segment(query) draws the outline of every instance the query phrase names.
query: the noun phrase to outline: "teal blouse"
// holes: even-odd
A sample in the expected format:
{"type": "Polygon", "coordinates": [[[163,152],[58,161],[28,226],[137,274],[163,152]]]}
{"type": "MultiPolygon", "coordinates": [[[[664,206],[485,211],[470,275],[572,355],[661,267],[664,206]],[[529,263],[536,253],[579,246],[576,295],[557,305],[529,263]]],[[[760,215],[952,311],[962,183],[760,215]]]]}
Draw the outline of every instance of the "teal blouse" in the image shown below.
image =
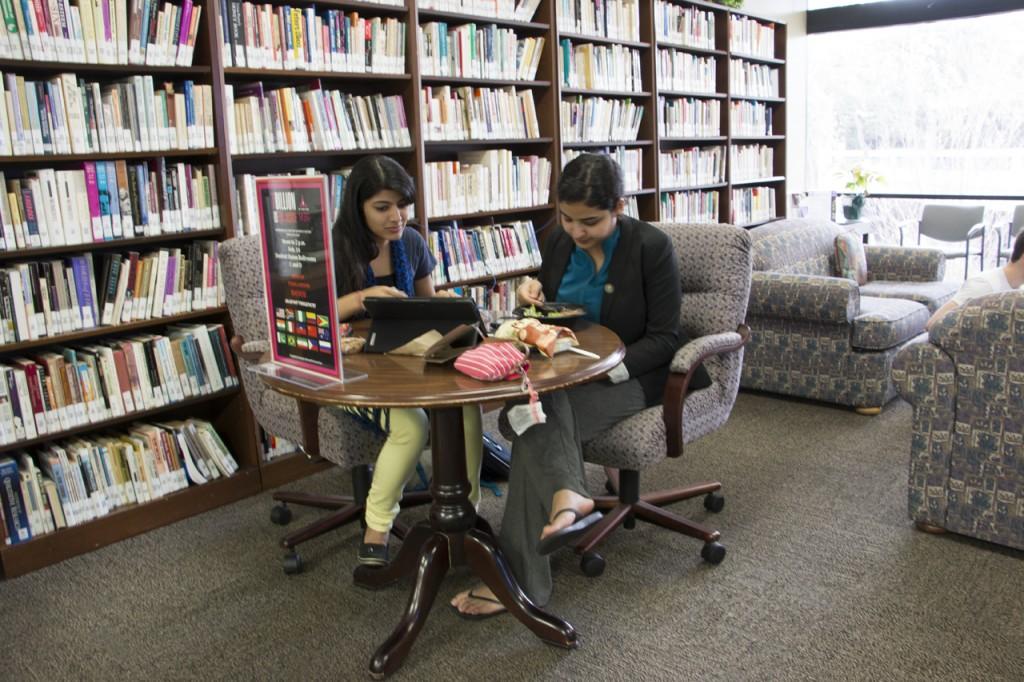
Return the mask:
{"type": "Polygon", "coordinates": [[[586,251],[578,246],[574,247],[570,260],[560,283],[557,295],[557,302],[572,303],[583,306],[586,312],[584,318],[599,324],[605,284],[607,280],[609,267],[620,237],[621,230],[618,226],[601,244],[605,259],[600,269],[595,272],[594,261],[586,251]]]}

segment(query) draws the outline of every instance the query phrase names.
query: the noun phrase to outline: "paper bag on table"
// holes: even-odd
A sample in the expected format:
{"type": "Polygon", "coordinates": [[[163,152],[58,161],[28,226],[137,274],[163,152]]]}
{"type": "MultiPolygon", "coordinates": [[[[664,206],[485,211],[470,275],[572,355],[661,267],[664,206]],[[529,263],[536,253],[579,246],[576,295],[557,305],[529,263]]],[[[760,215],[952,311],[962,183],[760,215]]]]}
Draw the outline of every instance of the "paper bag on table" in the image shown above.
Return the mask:
{"type": "Polygon", "coordinates": [[[461,324],[443,336],[438,330],[431,330],[417,337],[403,345],[389,352],[389,354],[423,357],[425,361],[432,363],[444,363],[452,360],[465,351],[476,346],[479,339],[479,333],[475,325],[461,324]]]}

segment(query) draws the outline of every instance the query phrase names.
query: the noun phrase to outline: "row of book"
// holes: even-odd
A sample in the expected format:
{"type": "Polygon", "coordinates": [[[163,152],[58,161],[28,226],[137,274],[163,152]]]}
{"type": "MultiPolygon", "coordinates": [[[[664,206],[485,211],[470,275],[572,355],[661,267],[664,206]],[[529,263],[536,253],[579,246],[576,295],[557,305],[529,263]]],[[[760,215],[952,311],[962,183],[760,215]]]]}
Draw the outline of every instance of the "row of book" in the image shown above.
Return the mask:
{"type": "MultiPolygon", "coordinates": [[[[238,220],[236,235],[260,234],[260,207],[257,200],[256,183],[257,176],[250,174],[236,174],[232,198],[238,220]]],[[[323,174],[327,176],[328,190],[329,221],[333,225],[339,214],[346,181],[351,172],[351,166],[324,173],[314,168],[303,169],[294,174],[315,175],[323,174]]]]}
{"type": "Polygon", "coordinates": [[[635,41],[640,41],[640,17],[638,0],[558,0],[557,11],[557,26],[560,31],[586,35],[635,41]]]}
{"type": "Polygon", "coordinates": [[[779,69],[765,65],[738,59],[730,59],[730,89],[734,95],[754,97],[780,97],[779,69]]]}
{"type": "Polygon", "coordinates": [[[419,26],[419,66],[423,76],[478,78],[510,80],[535,80],[545,41],[544,37],[519,37],[512,28],[501,28],[496,25],[470,24],[451,26],[445,22],[430,22],[419,26]]]}
{"type": "Polygon", "coordinates": [[[102,64],[140,64],[164,66],[191,66],[203,8],[189,0],[182,0],[180,5],[154,0],[50,0],[46,2],[22,0],[6,0],[0,4],[5,30],[0,31],[0,58],[102,64]]]}
{"type": "Polygon", "coordinates": [[[562,87],[610,90],[625,92],[642,92],[643,88],[640,50],[619,45],[597,45],[590,43],[575,43],[568,39],[562,39],[559,44],[559,69],[562,87]]]}
{"type": "Polygon", "coordinates": [[[479,309],[485,312],[492,322],[499,323],[503,320],[512,318],[515,310],[518,306],[517,295],[517,288],[526,281],[526,277],[515,278],[497,281],[490,285],[480,285],[453,287],[451,290],[458,295],[472,299],[479,309]]]}
{"type": "Polygon", "coordinates": [[[298,7],[234,0],[221,0],[222,10],[222,52],[225,65],[258,69],[289,69],[346,72],[401,73],[405,72],[406,24],[391,17],[361,17],[358,12],[328,10],[318,13],[316,6],[298,7]]]}
{"type": "Polygon", "coordinates": [[[540,129],[532,89],[517,90],[514,86],[493,89],[474,87],[428,86],[421,89],[422,130],[426,141],[492,139],[490,140],[530,139],[540,137],[540,129]]]}
{"type": "Polygon", "coordinates": [[[724,183],[726,158],[724,146],[711,146],[680,149],[659,153],[660,181],[663,186],[686,187],[724,183]]]}
{"type": "Polygon", "coordinates": [[[715,93],[717,85],[717,60],[713,57],[703,57],[673,49],[659,49],[657,53],[656,66],[656,76],[659,89],[692,92],[715,93]]]}
{"type": "Polygon", "coordinates": [[[731,145],[730,150],[730,174],[733,182],[752,180],[774,176],[774,148],[767,145],[731,145]]]}
{"type": "Polygon", "coordinates": [[[262,462],[270,462],[279,459],[285,456],[299,452],[298,446],[288,440],[261,429],[262,437],[261,441],[262,449],[262,462]]]}
{"type": "Polygon", "coordinates": [[[719,191],[676,191],[672,192],[661,192],[660,197],[660,216],[662,221],[670,222],[714,224],[719,222],[720,195],[719,191]]]}
{"type": "Polygon", "coordinates": [[[48,80],[32,81],[11,73],[0,76],[0,156],[115,153],[171,150],[203,149],[213,147],[213,103],[211,85],[194,85],[190,79],[177,84],[166,82],[157,87],[151,75],[133,76],[114,82],[87,82],[70,73],[60,74],[48,80]]]}
{"type": "Polygon", "coordinates": [[[550,160],[535,155],[517,156],[507,149],[486,150],[459,152],[457,160],[425,163],[426,215],[430,218],[516,208],[525,208],[548,204],[552,172],[550,160]]]}
{"type": "Polygon", "coordinates": [[[762,23],[752,18],[731,14],[729,22],[729,36],[730,50],[756,56],[775,58],[775,26],[771,23],[762,23]]]}
{"type": "Polygon", "coordinates": [[[422,0],[418,5],[419,10],[433,10],[478,16],[482,18],[495,17],[525,22],[531,21],[541,0],[422,0]]]}
{"type": "Polygon", "coordinates": [[[660,137],[714,137],[721,135],[721,101],[711,100],[658,96],[658,131],[660,137]]]}
{"type": "Polygon", "coordinates": [[[282,86],[265,88],[261,82],[236,87],[229,84],[225,86],[225,110],[228,114],[229,147],[232,154],[250,154],[303,151],[329,151],[341,149],[377,149],[409,146],[411,139],[402,98],[398,95],[353,95],[344,91],[323,89],[317,79],[300,87],[282,86]]]}
{"type": "Polygon", "coordinates": [[[774,219],[777,215],[776,192],[774,188],[766,186],[759,186],[733,189],[730,207],[730,223],[737,225],[743,225],[755,222],[764,222],[774,219]]]}
{"type": "Polygon", "coordinates": [[[191,485],[201,485],[215,479],[232,476],[239,468],[235,458],[210,423],[201,419],[157,423],[139,423],[117,433],[67,440],[46,446],[31,453],[20,453],[0,460],[0,533],[6,545],[18,544],[63,528],[77,526],[129,505],[146,503],[191,485]]]}
{"type": "Polygon", "coordinates": [[[677,45],[702,49],[716,49],[715,13],[692,6],[683,6],[667,0],[656,0],[654,7],[654,20],[656,37],[659,42],[670,43],[677,45]]]}
{"type": "Polygon", "coordinates": [[[7,359],[0,368],[0,445],[8,445],[45,436],[58,437],[64,432],[180,402],[190,398],[213,394],[238,385],[237,374],[223,325],[171,325],[161,334],[142,334],[129,337],[105,339],[72,347],[68,346],[7,359]]]}
{"type": "Polygon", "coordinates": [[[135,251],[124,254],[107,253],[96,256],[89,253],[62,258],[20,263],[0,269],[0,344],[25,342],[45,338],[56,338],[79,331],[165,317],[222,306],[224,298],[218,255],[218,242],[196,240],[184,248],[167,248],[144,254],[135,251]],[[100,258],[98,272],[93,258],[100,258]]]}
{"type": "Polygon", "coordinates": [[[567,149],[563,151],[563,166],[582,154],[587,153],[596,153],[609,155],[616,161],[622,172],[624,189],[627,193],[643,190],[643,150],[639,148],[618,147],[589,148],[585,150],[567,149]]]}
{"type": "Polygon", "coordinates": [[[67,169],[42,168],[29,171],[22,177],[7,178],[0,171],[0,186],[6,189],[0,195],[0,252],[81,244],[107,243],[115,240],[220,228],[220,214],[214,168],[212,164],[202,166],[181,162],[168,163],[161,157],[145,161],[86,161],[67,169]]]}
{"type": "Polygon", "coordinates": [[[507,273],[539,267],[542,257],[531,220],[489,225],[461,228],[456,224],[438,226],[436,230],[432,224],[428,237],[428,245],[437,263],[432,276],[435,285],[439,285],[490,276],[500,276],[507,273]]]}
{"type": "Polygon", "coordinates": [[[730,127],[733,135],[740,135],[757,136],[773,134],[773,107],[767,103],[752,101],[731,101],[730,106],[730,127]]]}
{"type": "Polygon", "coordinates": [[[563,98],[560,104],[561,135],[563,143],[582,142],[616,142],[635,141],[639,134],[639,129],[643,117],[644,107],[629,99],[578,96],[571,98],[563,98]]]}

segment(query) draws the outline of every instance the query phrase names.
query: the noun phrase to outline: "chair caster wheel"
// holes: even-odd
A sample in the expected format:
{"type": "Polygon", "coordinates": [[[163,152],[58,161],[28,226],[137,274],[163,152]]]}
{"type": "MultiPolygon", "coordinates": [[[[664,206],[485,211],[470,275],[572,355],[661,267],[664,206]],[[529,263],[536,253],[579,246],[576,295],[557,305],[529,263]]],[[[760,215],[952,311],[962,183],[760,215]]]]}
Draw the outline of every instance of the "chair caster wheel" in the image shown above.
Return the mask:
{"type": "Polygon", "coordinates": [[[589,577],[597,577],[603,574],[606,564],[605,559],[599,554],[595,552],[587,552],[583,554],[580,563],[580,567],[583,573],[589,577]]]}
{"type": "Polygon", "coordinates": [[[283,559],[283,568],[286,575],[295,575],[301,573],[303,568],[301,557],[294,551],[285,555],[283,559]]]}
{"type": "Polygon", "coordinates": [[[703,560],[713,565],[720,564],[724,559],[726,555],[726,549],[724,545],[718,542],[709,542],[704,545],[701,551],[701,556],[703,560]]]}
{"type": "Polygon", "coordinates": [[[725,499],[723,495],[713,492],[706,495],[703,502],[705,509],[714,513],[717,513],[722,511],[725,505],[725,499]]]}
{"type": "Polygon", "coordinates": [[[292,519],[292,511],[284,504],[278,504],[272,508],[270,516],[272,523],[279,525],[287,525],[292,519]]]}

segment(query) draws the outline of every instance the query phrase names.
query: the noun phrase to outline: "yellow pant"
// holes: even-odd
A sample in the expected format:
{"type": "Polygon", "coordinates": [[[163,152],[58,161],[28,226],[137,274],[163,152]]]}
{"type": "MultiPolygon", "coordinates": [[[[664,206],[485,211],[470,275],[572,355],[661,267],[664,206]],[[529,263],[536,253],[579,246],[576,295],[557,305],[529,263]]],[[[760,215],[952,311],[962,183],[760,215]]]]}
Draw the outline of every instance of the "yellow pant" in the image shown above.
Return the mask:
{"type": "MultiPolygon", "coordinates": [[[[377,458],[370,490],[367,498],[365,518],[368,528],[379,532],[388,533],[400,509],[399,502],[406,484],[414,473],[418,460],[427,442],[429,433],[429,420],[425,411],[417,408],[391,408],[388,415],[389,425],[388,436],[377,458]]],[[[465,406],[463,412],[467,474],[471,485],[470,502],[477,507],[480,497],[479,479],[482,456],[482,432],[480,407],[476,406],[465,406]]]]}

